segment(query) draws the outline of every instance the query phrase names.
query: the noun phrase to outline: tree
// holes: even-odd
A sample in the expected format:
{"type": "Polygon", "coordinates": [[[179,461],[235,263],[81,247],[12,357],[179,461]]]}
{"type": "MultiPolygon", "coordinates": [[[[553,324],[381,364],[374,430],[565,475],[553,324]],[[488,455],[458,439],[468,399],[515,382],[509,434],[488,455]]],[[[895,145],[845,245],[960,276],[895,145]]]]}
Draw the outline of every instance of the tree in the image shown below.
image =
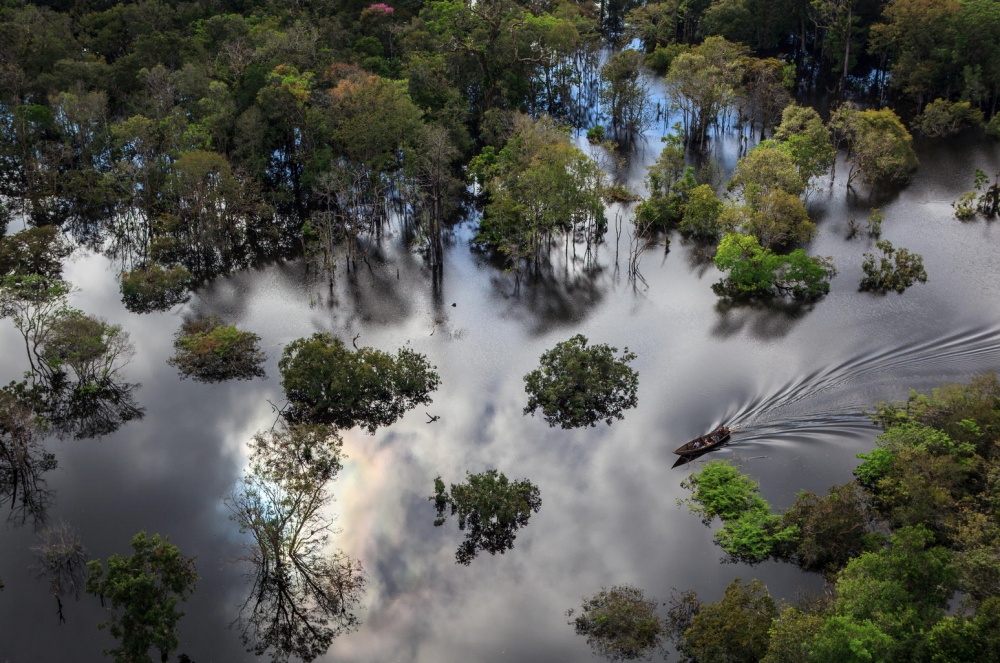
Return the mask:
{"type": "Polygon", "coordinates": [[[256,435],[251,442],[251,462],[240,483],[224,501],[241,532],[252,537],[243,560],[251,566],[252,590],[241,607],[237,623],[241,625],[243,643],[259,656],[269,652],[275,661],[287,661],[291,655],[309,662],[325,653],[336,636],[355,630],[360,622],[354,613],[363,594],[366,577],[361,564],[339,551],[331,553],[326,550],[333,524],[323,512],[333,499],[326,488],[342,468],[341,440],[329,426],[304,424],[256,435]]]}
{"type": "Polygon", "coordinates": [[[24,276],[35,275],[52,279],[62,277],[62,261],[71,253],[71,247],[63,238],[57,226],[42,226],[23,230],[8,237],[0,237],[0,276],[24,276]]]}
{"type": "Polygon", "coordinates": [[[774,599],[770,596],[764,583],[755,579],[745,585],[740,579],[736,579],[727,586],[722,598],[718,603],[702,604],[692,620],[691,627],[683,633],[682,642],[678,647],[683,661],[725,661],[733,663],[753,663],[762,659],[768,650],[770,624],[779,615],[774,599]]]}
{"type": "Polygon", "coordinates": [[[361,348],[353,352],[345,347],[342,341],[326,333],[318,333],[309,338],[297,339],[285,347],[279,365],[283,388],[290,405],[284,416],[289,422],[307,422],[328,424],[341,428],[363,427],[372,435],[379,427],[391,425],[416,405],[431,403],[430,393],[441,383],[439,377],[424,355],[403,347],[394,355],[372,348],[361,348]]]}
{"type": "Polygon", "coordinates": [[[715,541],[727,554],[732,561],[739,561],[752,564],[761,562],[798,539],[799,531],[797,524],[783,524],[781,517],[771,513],[770,505],[760,496],[758,484],[738,471],[736,467],[725,461],[711,461],[701,471],[694,473],[682,482],[681,486],[693,492],[687,502],[692,513],[701,514],[703,522],[707,525],[717,516],[723,521],[723,527],[716,533],[715,541]]]}
{"type": "Polygon", "coordinates": [[[709,239],[716,239],[721,231],[719,219],[724,207],[722,200],[718,198],[710,185],[702,184],[691,190],[688,194],[688,200],[680,225],[681,232],[693,236],[709,239]]]}
{"type": "Polygon", "coordinates": [[[805,190],[805,185],[791,154],[773,141],[766,141],[738,161],[736,169],[729,185],[729,190],[738,194],[742,204],[728,205],[720,221],[731,231],[737,231],[755,236],[766,249],[772,246],[808,241],[814,230],[814,224],[810,221],[800,196],[805,190]]]}
{"type": "Polygon", "coordinates": [[[887,240],[876,241],[876,248],[881,252],[881,256],[867,252],[863,255],[862,268],[864,273],[859,290],[884,293],[893,290],[900,294],[916,282],[926,283],[927,275],[921,256],[910,252],[904,248],[897,249],[887,240]]]}
{"type": "Polygon", "coordinates": [[[983,125],[983,114],[981,110],[972,107],[968,101],[958,102],[951,102],[940,98],[925,106],[921,114],[914,121],[917,128],[922,134],[931,137],[943,137],[957,133],[966,127],[983,125]]]}
{"type": "Polygon", "coordinates": [[[787,294],[798,300],[814,300],[829,292],[829,280],[837,273],[830,258],[806,255],[800,248],[787,255],[777,255],[767,248],[762,247],[755,236],[732,233],[727,233],[720,242],[714,260],[717,269],[729,272],[724,280],[712,287],[718,294],[736,299],[760,297],[770,297],[787,294]]]}
{"type": "Polygon", "coordinates": [[[912,146],[912,138],[899,118],[891,109],[870,110],[859,111],[849,103],[841,106],[832,114],[830,125],[836,136],[848,143],[848,157],[851,167],[848,177],[848,187],[859,174],[868,187],[906,183],[919,163],[912,146]]]}
{"type": "Polygon", "coordinates": [[[774,137],[791,156],[799,172],[800,177],[805,184],[829,171],[835,162],[836,154],[833,144],[830,130],[823,122],[817,111],[810,107],[804,107],[793,103],[787,106],[782,113],[782,120],[775,132],[774,137]]]}
{"type": "Polygon", "coordinates": [[[742,56],[747,52],[744,46],[726,41],[723,37],[711,36],[697,47],[679,54],[673,59],[666,77],[667,86],[671,95],[680,106],[683,114],[686,142],[704,147],[709,125],[718,120],[719,116],[736,101],[738,89],[743,77],[743,65],[742,56]]]}
{"type": "Polygon", "coordinates": [[[783,555],[805,570],[819,572],[831,576],[844,567],[849,560],[874,547],[880,537],[868,532],[868,519],[862,494],[854,482],[840,486],[832,486],[824,498],[809,492],[801,492],[793,505],[782,517],[783,523],[796,526],[801,534],[783,555]]]}
{"type": "Polygon", "coordinates": [[[641,74],[642,53],[633,49],[626,49],[612,55],[600,71],[602,85],[600,92],[601,101],[610,119],[611,136],[622,143],[631,142],[648,127],[652,120],[652,111],[648,95],[648,88],[641,74]]]}
{"type": "MultiPolygon", "coordinates": [[[[950,554],[946,549],[933,545],[933,535],[923,526],[901,528],[892,535],[889,547],[878,551],[865,553],[850,561],[837,579],[834,609],[837,617],[827,621],[812,650],[815,660],[826,661],[843,660],[844,651],[868,651],[873,660],[913,660],[913,652],[918,646],[919,633],[942,618],[955,586],[955,571],[950,565],[950,554]],[[863,650],[847,643],[855,639],[867,643],[863,650]]],[[[856,654],[854,660],[865,660],[856,654]]]]}
{"type": "Polygon", "coordinates": [[[651,660],[656,650],[660,648],[665,630],[663,623],[657,612],[658,602],[652,598],[647,598],[642,590],[631,585],[620,585],[603,589],[595,595],[584,598],[580,614],[574,617],[574,610],[570,609],[566,614],[574,619],[568,623],[574,626],[577,634],[585,636],[595,655],[603,657],[610,661],[651,660]]]}
{"type": "Polygon", "coordinates": [[[242,331],[231,325],[226,326],[218,316],[206,316],[185,321],[175,336],[174,342],[175,354],[167,360],[168,364],[178,368],[182,376],[205,382],[219,382],[232,379],[247,380],[264,376],[262,364],[266,356],[259,346],[260,337],[252,332],[242,331]]]}
{"type": "Polygon", "coordinates": [[[646,183],[650,196],[637,206],[635,212],[635,220],[642,225],[661,228],[668,228],[681,221],[685,213],[689,194],[697,185],[694,169],[686,164],[684,142],[680,134],[680,125],[674,125],[674,132],[665,138],[665,145],[655,163],[648,167],[646,183]]]}
{"type": "Polygon", "coordinates": [[[532,371],[524,377],[525,389],[529,396],[528,404],[524,409],[525,416],[540,408],[544,419],[552,427],[557,425],[565,429],[594,426],[602,419],[609,425],[616,419],[624,419],[623,411],[635,407],[637,403],[638,373],[627,365],[637,356],[626,348],[620,357],[614,357],[618,349],[604,344],[589,346],[586,336],[577,335],[561,343],[541,355],[539,368],[532,371]]]}
{"type": "Polygon", "coordinates": [[[116,663],[153,663],[149,651],[152,647],[159,652],[161,662],[166,663],[170,654],[180,644],[175,627],[184,613],[176,609],[178,601],[185,601],[193,592],[198,578],[193,559],[183,556],[177,547],[157,534],[151,537],[142,531],[131,540],[133,554],[126,556],[111,555],[105,565],[99,560],[91,560],[87,565],[89,573],[86,583],[86,592],[109,602],[111,614],[108,620],[98,626],[108,629],[119,645],[103,653],[113,656],[116,663]]]}
{"type": "Polygon", "coordinates": [[[481,549],[493,555],[513,549],[513,543],[518,529],[527,525],[532,512],[538,513],[541,504],[539,488],[527,480],[510,482],[504,474],[494,469],[480,474],[467,474],[467,484],[451,484],[449,493],[440,477],[435,478],[435,494],[428,499],[434,500],[437,513],[435,527],[445,524],[449,509],[451,515],[458,515],[458,529],[466,532],[466,538],[456,551],[456,562],[468,566],[481,549]]]}
{"type": "Polygon", "coordinates": [[[188,288],[192,280],[192,274],[184,267],[180,265],[165,267],[155,262],[143,267],[122,273],[120,286],[123,303],[128,310],[135,313],[144,313],[170,309],[175,305],[186,301],[189,297],[188,288]]]}
{"type": "Polygon", "coordinates": [[[584,236],[588,247],[599,242],[606,228],[601,171],[593,160],[571,144],[566,133],[545,117],[536,120],[516,115],[513,134],[498,153],[489,145],[469,166],[477,181],[483,186],[488,198],[476,237],[476,242],[501,254],[512,267],[519,269],[523,260],[537,263],[560,234],[575,245],[576,236],[584,236]]]}

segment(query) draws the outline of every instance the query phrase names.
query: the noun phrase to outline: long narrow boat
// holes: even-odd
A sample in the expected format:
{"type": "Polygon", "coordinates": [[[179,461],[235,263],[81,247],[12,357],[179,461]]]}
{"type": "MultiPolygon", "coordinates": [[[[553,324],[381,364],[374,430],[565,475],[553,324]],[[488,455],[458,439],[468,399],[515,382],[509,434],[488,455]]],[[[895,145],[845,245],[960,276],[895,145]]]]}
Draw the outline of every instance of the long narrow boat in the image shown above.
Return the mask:
{"type": "Polygon", "coordinates": [[[697,438],[683,445],[673,452],[681,456],[699,454],[712,449],[728,441],[731,435],[731,429],[722,425],[710,433],[697,438]]]}

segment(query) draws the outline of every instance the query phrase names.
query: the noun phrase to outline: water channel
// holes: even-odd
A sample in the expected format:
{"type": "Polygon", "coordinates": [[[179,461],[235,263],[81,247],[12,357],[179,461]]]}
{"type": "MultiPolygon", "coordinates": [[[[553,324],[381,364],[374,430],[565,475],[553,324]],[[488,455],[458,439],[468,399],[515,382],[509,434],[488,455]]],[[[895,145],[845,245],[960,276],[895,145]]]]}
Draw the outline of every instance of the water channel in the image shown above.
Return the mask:
{"type": "MultiPolygon", "coordinates": [[[[354,429],[344,434],[348,461],[333,487],[337,532],[332,543],[363,563],[369,575],[358,631],[336,639],[323,660],[409,663],[591,660],[588,648],[567,623],[565,611],[602,587],[631,582],[663,601],[673,588],[694,588],[705,600],[717,600],[732,577],[762,577],[775,595],[787,599],[821,588],[821,579],[777,562],[751,567],[722,564],[710,530],[678,504],[681,481],[698,463],[673,469],[675,446],[726,421],[738,427],[731,444],[713,455],[741,458],[773,505],[786,508],[800,489],[819,491],[850,479],[856,453],[870,448],[878,431],[861,413],[877,402],[1000,367],[1000,226],[980,220],[962,224],[952,216],[951,202],[970,186],[974,167],[1000,171],[1000,146],[971,136],[918,145],[921,167],[908,187],[876,202],[885,214],[883,237],[922,255],[930,280],[900,296],[859,293],[861,254],[873,246],[865,235],[846,240],[849,219],[865,220],[871,205],[867,192],[824,181],[810,194],[809,205],[819,231],[808,252],[831,256],[840,271],[828,296],[806,310],[720,306],[711,286],[720,276],[700,248],[675,235],[646,251],[639,264],[645,283],[627,279],[628,223],[622,233],[616,271],[614,223],[592,269],[556,267],[538,282],[516,284],[470,249],[471,222],[456,227],[447,246],[442,287],[434,294],[423,259],[388,237],[382,258],[350,279],[340,276],[332,293],[309,277],[302,262],[275,264],[217,279],[170,312],[139,316],[121,306],[113,264],[81,249],[69,259],[64,275],[79,288],[73,305],[126,327],[138,351],[126,371],[146,416],[101,439],[47,441],[60,466],[48,476],[56,499],[49,518],[77,528],[92,558],[127,552],[129,539],[140,530],[168,535],[185,554],[196,556],[201,580],[180,624],[181,651],[198,663],[253,660],[230,625],[250,586],[239,558],[246,543],[221,503],[246,464],[246,441],[276,419],[271,403],[283,403],[276,364],[284,344],[320,330],[390,351],[406,343],[436,364],[443,382],[432,403],[372,437],[354,429]],[[523,378],[544,350],[576,333],[638,353],[639,406],[611,426],[566,432],[524,415],[523,378]],[[543,504],[506,555],[481,555],[466,568],[453,560],[461,536],[453,523],[433,528],[432,481],[438,474],[448,483],[495,466],[512,479],[527,478],[539,486],[543,504]],[[209,312],[263,336],[267,379],[210,386],[182,379],[165,363],[183,318],[209,312]]],[[[96,627],[103,610],[92,596],[67,602],[62,626],[45,582],[30,571],[36,533],[30,526],[4,529],[0,543],[0,661],[99,661],[111,638],[96,627]]],[[[16,380],[27,367],[20,337],[9,320],[0,321],[0,380],[16,380]]],[[[661,147],[653,130],[624,175],[634,189],[661,147]]],[[[735,163],[736,139],[723,135],[716,144],[724,169],[735,163]]]]}

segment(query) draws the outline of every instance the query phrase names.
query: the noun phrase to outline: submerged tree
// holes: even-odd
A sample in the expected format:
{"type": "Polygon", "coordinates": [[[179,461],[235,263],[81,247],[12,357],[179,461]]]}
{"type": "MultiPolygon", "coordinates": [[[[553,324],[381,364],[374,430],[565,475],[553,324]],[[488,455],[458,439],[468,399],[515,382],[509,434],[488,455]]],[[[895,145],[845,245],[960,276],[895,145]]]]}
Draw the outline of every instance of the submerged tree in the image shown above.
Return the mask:
{"type": "Polygon", "coordinates": [[[881,240],[875,243],[881,256],[871,253],[864,253],[862,267],[864,274],[860,286],[861,291],[887,292],[891,290],[900,294],[916,282],[926,283],[927,275],[921,256],[910,252],[904,248],[896,248],[887,240],[881,240]]]}
{"type": "Polygon", "coordinates": [[[526,416],[541,408],[543,418],[551,427],[558,426],[564,429],[596,426],[601,419],[610,425],[614,419],[624,419],[623,411],[637,406],[638,373],[627,365],[637,356],[626,348],[620,357],[615,356],[617,349],[606,344],[588,345],[587,337],[578,334],[542,354],[539,367],[524,376],[525,390],[530,398],[523,412],[526,416]]]}
{"type": "Polygon", "coordinates": [[[811,301],[821,297],[829,292],[829,281],[837,273],[831,259],[817,256],[809,256],[799,248],[786,255],[776,254],[767,248],[761,247],[755,236],[729,233],[722,238],[713,261],[719,269],[728,273],[724,279],[713,287],[717,294],[734,299],[769,298],[778,295],[788,295],[797,300],[811,301]]]}
{"type": "Polygon", "coordinates": [[[160,662],[165,663],[179,644],[176,628],[177,623],[184,614],[176,608],[178,601],[185,601],[193,592],[198,578],[193,559],[182,555],[177,547],[157,534],[150,537],[143,531],[132,538],[133,554],[126,556],[111,555],[105,565],[99,560],[91,560],[87,565],[89,575],[86,581],[86,591],[110,603],[110,618],[98,626],[107,629],[119,644],[103,653],[113,656],[116,663],[152,663],[153,659],[149,654],[150,649],[158,650],[160,662]]]}
{"type": "Polygon", "coordinates": [[[532,512],[538,513],[541,505],[539,488],[527,480],[510,482],[505,475],[494,469],[480,474],[467,474],[467,484],[452,484],[449,493],[440,477],[435,478],[435,494],[428,499],[434,501],[437,510],[436,527],[445,524],[449,508],[451,515],[458,515],[458,528],[466,533],[466,538],[456,552],[456,562],[468,566],[480,551],[486,551],[493,555],[513,549],[513,543],[518,529],[527,525],[532,512]]]}
{"type": "Polygon", "coordinates": [[[309,662],[326,652],[334,638],[357,628],[359,622],[354,612],[364,591],[365,575],[360,563],[339,552],[330,553],[326,550],[332,524],[322,511],[332,499],[325,487],[341,469],[341,441],[331,428],[315,425],[302,425],[256,435],[251,444],[251,466],[225,502],[241,532],[251,534],[252,541],[243,560],[251,566],[252,590],[241,608],[238,620],[244,642],[257,656],[270,652],[274,661],[286,661],[292,655],[309,662]]]}
{"type": "Polygon", "coordinates": [[[648,87],[642,78],[641,66],[643,54],[633,49],[626,49],[611,56],[600,72],[602,83],[600,97],[610,120],[610,130],[612,138],[623,143],[629,143],[641,134],[652,122],[652,111],[648,93],[648,87]]]}
{"type": "Polygon", "coordinates": [[[338,339],[326,333],[318,333],[309,338],[298,339],[286,346],[279,364],[283,387],[290,404],[284,416],[288,421],[329,424],[341,428],[363,427],[372,435],[379,427],[391,425],[416,405],[431,403],[430,393],[439,385],[439,377],[424,355],[404,347],[392,355],[377,349],[364,347],[352,352],[338,339]]]}
{"type": "Polygon", "coordinates": [[[251,332],[242,331],[231,325],[225,325],[219,316],[205,316],[184,321],[173,342],[175,354],[166,362],[178,369],[183,377],[189,377],[202,382],[219,382],[233,379],[246,380],[264,376],[262,364],[266,357],[259,347],[260,336],[251,332]]]}
{"type": "Polygon", "coordinates": [[[721,600],[717,603],[700,604],[691,621],[690,627],[685,630],[677,645],[683,661],[725,661],[735,663],[755,663],[761,660],[767,652],[770,638],[769,630],[778,613],[775,601],[769,594],[764,583],[756,579],[745,584],[739,579],[734,579],[727,587],[721,600]]]}
{"type": "Polygon", "coordinates": [[[584,599],[580,613],[574,617],[575,610],[570,609],[566,615],[573,618],[568,624],[574,626],[577,634],[585,636],[595,655],[603,657],[610,661],[651,660],[654,654],[661,646],[666,629],[663,622],[657,613],[658,602],[652,598],[647,598],[642,590],[631,585],[620,585],[609,588],[603,588],[597,594],[584,599]]]}
{"type": "Polygon", "coordinates": [[[470,169],[488,197],[476,238],[477,243],[500,254],[512,268],[519,269],[524,261],[530,264],[543,260],[557,238],[563,238],[568,252],[571,241],[575,249],[577,237],[585,241],[588,249],[600,242],[606,226],[602,193],[602,173],[595,162],[571,143],[567,134],[547,116],[536,120],[516,115],[512,134],[499,152],[489,145],[472,162],[470,169]]]}
{"type": "Polygon", "coordinates": [[[832,114],[830,125],[838,140],[847,141],[848,156],[851,166],[848,176],[848,187],[858,175],[870,187],[906,183],[919,163],[912,146],[912,137],[899,118],[891,109],[885,108],[878,110],[859,110],[847,102],[832,114]]]}
{"type": "Polygon", "coordinates": [[[65,622],[63,598],[71,596],[78,600],[86,578],[87,560],[87,553],[80,540],[79,534],[64,521],[54,526],[45,528],[41,533],[39,544],[31,548],[37,560],[35,568],[39,578],[47,580],[49,584],[49,589],[57,603],[57,611],[60,624],[65,622]]]}

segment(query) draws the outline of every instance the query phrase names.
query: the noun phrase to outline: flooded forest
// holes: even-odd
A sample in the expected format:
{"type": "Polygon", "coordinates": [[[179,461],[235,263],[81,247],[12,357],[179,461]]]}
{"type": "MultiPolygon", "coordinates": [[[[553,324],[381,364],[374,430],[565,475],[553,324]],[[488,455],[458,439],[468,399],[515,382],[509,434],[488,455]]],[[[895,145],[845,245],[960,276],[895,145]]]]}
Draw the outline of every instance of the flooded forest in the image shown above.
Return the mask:
{"type": "Polygon", "coordinates": [[[708,662],[1000,661],[1000,263],[993,242],[1000,242],[1000,3],[996,0],[551,0],[111,2],[0,0],[0,593],[0,661],[355,662],[662,660],[708,662]]]}

